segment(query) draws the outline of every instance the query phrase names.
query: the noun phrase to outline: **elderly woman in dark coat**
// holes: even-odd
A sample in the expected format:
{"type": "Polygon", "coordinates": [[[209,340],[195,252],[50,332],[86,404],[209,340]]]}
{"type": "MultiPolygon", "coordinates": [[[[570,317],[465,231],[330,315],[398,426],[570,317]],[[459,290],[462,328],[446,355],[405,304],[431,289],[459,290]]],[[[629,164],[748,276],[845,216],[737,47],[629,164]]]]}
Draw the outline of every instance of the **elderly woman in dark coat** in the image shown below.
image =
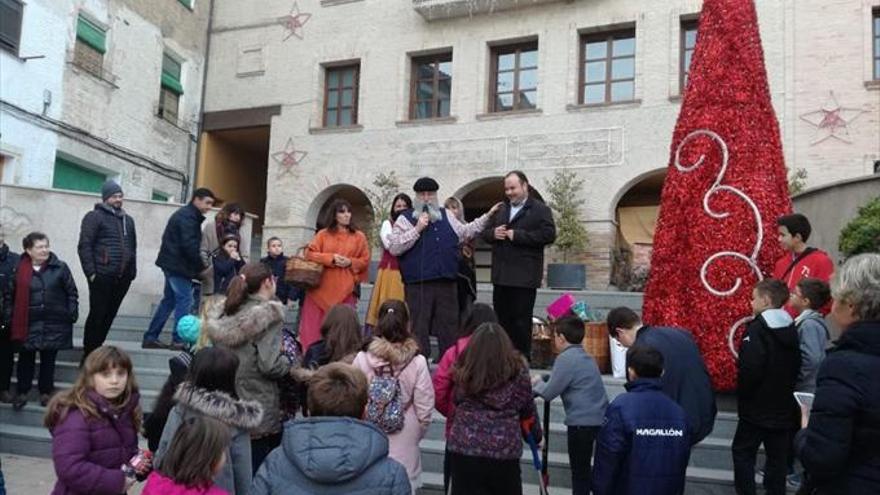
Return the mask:
{"type": "Polygon", "coordinates": [[[39,232],[32,232],[23,239],[24,253],[20,259],[15,278],[13,311],[11,327],[10,340],[20,346],[17,370],[17,395],[13,400],[13,406],[17,411],[24,407],[34,378],[36,353],[40,352],[39,381],[40,402],[43,406],[47,404],[54,390],[54,379],[55,363],[58,350],[72,348],[73,325],[78,317],[78,292],[69,267],[50,251],[48,236],[39,232]]]}
{"type": "Polygon", "coordinates": [[[808,475],[809,493],[828,494],[857,494],[880,493],[880,382],[877,378],[880,374],[880,253],[857,255],[848,260],[835,274],[832,280],[833,303],[830,316],[844,330],[835,348],[830,351],[818,371],[815,399],[811,411],[803,410],[802,429],[795,437],[795,449],[808,475]]]}

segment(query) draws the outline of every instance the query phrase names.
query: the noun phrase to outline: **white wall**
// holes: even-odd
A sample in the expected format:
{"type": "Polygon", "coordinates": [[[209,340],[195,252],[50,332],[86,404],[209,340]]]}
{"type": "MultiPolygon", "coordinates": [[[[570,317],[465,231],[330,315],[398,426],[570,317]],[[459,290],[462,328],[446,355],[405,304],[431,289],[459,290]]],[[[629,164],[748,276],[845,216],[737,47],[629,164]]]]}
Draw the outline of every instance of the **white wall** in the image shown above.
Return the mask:
{"type": "MultiPolygon", "coordinates": [[[[34,113],[40,114],[44,113],[44,94],[48,91],[51,104],[45,108],[45,115],[56,120],[61,117],[63,94],[63,78],[67,25],[67,13],[64,5],[52,0],[30,0],[24,7],[19,56],[0,49],[0,99],[34,113]],[[20,58],[40,56],[44,58],[33,58],[26,61],[20,58]]],[[[46,166],[53,162],[57,139],[55,133],[36,124],[33,120],[9,109],[0,109],[0,152],[7,157],[1,182],[45,187],[51,184],[51,169],[46,166]]]]}

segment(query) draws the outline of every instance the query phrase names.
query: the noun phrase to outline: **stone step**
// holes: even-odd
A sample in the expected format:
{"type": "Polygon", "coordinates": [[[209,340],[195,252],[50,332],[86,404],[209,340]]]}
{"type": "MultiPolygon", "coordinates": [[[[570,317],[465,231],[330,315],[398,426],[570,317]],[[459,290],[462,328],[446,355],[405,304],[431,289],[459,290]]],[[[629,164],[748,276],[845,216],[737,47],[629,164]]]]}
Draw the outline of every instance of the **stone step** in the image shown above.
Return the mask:
{"type": "MultiPolygon", "coordinates": [[[[108,340],[105,344],[115,346],[126,352],[132,360],[136,375],[140,369],[157,369],[168,370],[168,360],[181,352],[163,349],[141,349],[141,342],[108,340]]],[[[81,360],[82,354],[81,340],[77,339],[74,342],[74,348],[60,351],[57,358],[58,361],[76,362],[77,364],[81,360]]]]}
{"type": "MultiPolygon", "coordinates": [[[[138,386],[140,390],[161,390],[170,373],[170,371],[166,360],[164,369],[160,368],[147,368],[133,363],[134,367],[134,373],[138,386]]],[[[64,361],[56,360],[55,379],[56,382],[67,382],[71,383],[75,382],[80,372],[79,365],[79,361],[64,361]]],[[[37,378],[35,377],[33,386],[36,386],[36,382],[37,378]]],[[[37,368],[41,360],[37,359],[37,368]]]]}

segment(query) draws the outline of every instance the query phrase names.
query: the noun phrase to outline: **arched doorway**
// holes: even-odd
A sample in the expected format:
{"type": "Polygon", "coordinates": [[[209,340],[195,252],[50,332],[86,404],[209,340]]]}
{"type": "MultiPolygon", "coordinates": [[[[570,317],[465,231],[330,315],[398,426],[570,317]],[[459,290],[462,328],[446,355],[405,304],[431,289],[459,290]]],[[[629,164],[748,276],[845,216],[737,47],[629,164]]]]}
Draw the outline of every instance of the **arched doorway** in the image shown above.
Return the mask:
{"type": "Polygon", "coordinates": [[[619,193],[613,212],[617,227],[616,246],[613,257],[611,282],[623,291],[642,291],[647,280],[653,243],[653,238],[659,211],[662,188],[668,170],[664,168],[646,173],[630,181],[619,193]]]}
{"type": "Polygon", "coordinates": [[[328,210],[335,199],[344,199],[352,205],[353,223],[365,232],[369,238],[371,232],[372,212],[371,204],[366,194],[357,187],[346,184],[339,184],[330,187],[321,192],[315,199],[309,210],[307,221],[309,225],[315,225],[316,231],[324,227],[328,210]]]}
{"type": "MultiPolygon", "coordinates": [[[[496,176],[479,179],[468,184],[458,190],[456,195],[463,203],[465,210],[465,220],[471,221],[488,211],[494,204],[505,199],[503,181],[503,176],[496,176]]],[[[475,244],[475,260],[477,279],[477,283],[491,283],[491,245],[478,238],[475,244]]],[[[543,198],[538,190],[530,186],[530,195],[542,201],[543,198]]]]}

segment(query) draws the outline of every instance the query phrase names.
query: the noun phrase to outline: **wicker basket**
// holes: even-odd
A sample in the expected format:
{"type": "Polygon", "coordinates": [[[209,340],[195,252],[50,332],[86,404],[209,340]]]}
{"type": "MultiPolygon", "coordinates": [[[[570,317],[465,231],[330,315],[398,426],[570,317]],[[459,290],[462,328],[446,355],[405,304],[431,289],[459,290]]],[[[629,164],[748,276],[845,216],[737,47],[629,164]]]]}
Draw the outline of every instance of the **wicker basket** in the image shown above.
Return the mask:
{"type": "Polygon", "coordinates": [[[301,248],[295,255],[290,257],[286,263],[284,280],[289,284],[302,289],[309,289],[317,287],[320,283],[323,267],[320,263],[307,260],[304,253],[305,248],[301,248]]]}
{"type": "Polygon", "coordinates": [[[607,330],[607,324],[604,322],[585,322],[585,334],[583,342],[584,350],[596,360],[599,370],[603,374],[607,374],[611,372],[609,334],[607,330]]]}

